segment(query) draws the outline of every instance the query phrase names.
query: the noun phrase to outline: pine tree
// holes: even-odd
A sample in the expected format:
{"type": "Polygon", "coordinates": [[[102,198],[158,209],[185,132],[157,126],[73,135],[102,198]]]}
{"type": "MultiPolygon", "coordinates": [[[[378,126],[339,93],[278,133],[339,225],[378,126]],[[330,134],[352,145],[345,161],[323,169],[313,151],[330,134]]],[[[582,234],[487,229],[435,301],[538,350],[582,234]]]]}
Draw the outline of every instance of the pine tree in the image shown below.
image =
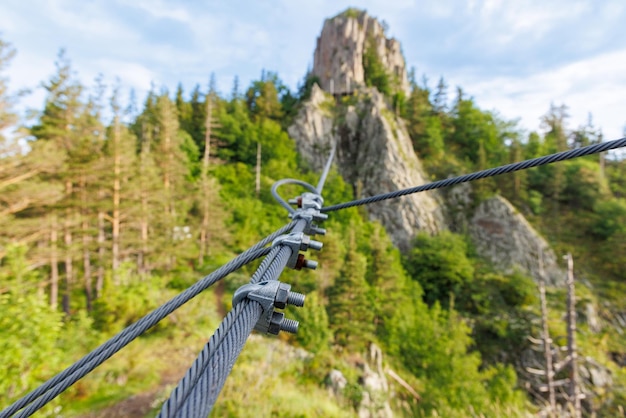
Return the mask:
{"type": "Polygon", "coordinates": [[[133,245],[137,244],[138,240],[132,240],[129,233],[125,244],[123,241],[124,227],[138,216],[138,205],[132,205],[132,192],[134,172],[137,160],[136,151],[136,138],[122,121],[122,113],[119,101],[119,91],[116,87],[110,99],[110,105],[113,118],[107,133],[105,150],[107,158],[103,159],[103,164],[110,167],[103,190],[107,190],[110,204],[104,207],[111,224],[111,268],[113,272],[113,283],[119,283],[118,270],[126,254],[133,252],[133,245]]]}
{"type": "Polygon", "coordinates": [[[369,247],[368,252],[369,256],[368,271],[366,277],[370,290],[373,311],[375,315],[374,322],[377,328],[377,335],[385,335],[388,331],[388,325],[395,313],[396,308],[404,299],[404,292],[406,284],[406,277],[400,261],[399,252],[394,248],[383,227],[375,223],[373,229],[368,235],[369,247]]]}
{"type": "Polygon", "coordinates": [[[373,338],[374,324],[374,311],[368,297],[369,287],[365,279],[367,261],[365,257],[356,251],[354,236],[352,236],[345,262],[333,286],[328,289],[328,314],[330,326],[334,333],[334,340],[337,345],[348,349],[357,350],[364,349],[373,338]]]}
{"type": "Polygon", "coordinates": [[[65,312],[69,314],[70,306],[70,300],[75,276],[74,271],[74,261],[77,257],[74,241],[74,234],[79,220],[77,210],[75,185],[79,182],[77,177],[79,173],[76,165],[83,156],[83,149],[77,145],[81,139],[81,115],[84,105],[79,101],[84,87],[73,80],[69,62],[63,50],[59,54],[57,64],[57,72],[48,83],[44,85],[48,93],[44,110],[37,125],[31,129],[31,133],[37,140],[50,142],[65,155],[66,166],[61,170],[46,177],[47,180],[62,186],[64,191],[64,199],[56,205],[56,218],[63,221],[60,227],[64,248],[63,264],[65,271],[63,306],[65,312]]]}
{"type": "Polygon", "coordinates": [[[441,114],[447,112],[447,104],[448,100],[447,96],[448,92],[448,87],[442,75],[439,80],[434,94],[433,101],[433,108],[435,112],[441,114]]]}
{"type": "Polygon", "coordinates": [[[178,257],[189,256],[194,251],[189,248],[191,226],[187,215],[190,207],[191,197],[188,189],[193,162],[198,160],[197,148],[188,134],[180,129],[176,109],[165,91],[158,96],[151,92],[147,98],[144,110],[135,125],[135,129],[140,131],[141,150],[139,167],[141,171],[137,177],[140,184],[140,237],[142,243],[139,255],[141,270],[144,274],[154,267],[170,269],[178,257]],[[159,248],[159,252],[167,255],[148,258],[150,247],[159,248]],[[157,184],[155,174],[159,179],[157,184]]]}
{"type": "Polygon", "coordinates": [[[199,259],[200,266],[204,263],[204,259],[209,253],[209,243],[211,239],[210,223],[212,204],[212,196],[214,193],[214,182],[209,176],[211,153],[211,145],[213,130],[219,126],[215,121],[215,92],[210,92],[206,96],[206,117],[204,123],[204,134],[203,155],[200,180],[200,185],[201,191],[200,195],[202,214],[202,219],[200,227],[199,242],[200,240],[199,259]]]}
{"type": "MultiPolygon", "coordinates": [[[[527,188],[528,178],[527,172],[523,170],[515,172],[511,175],[513,177],[512,200],[516,205],[520,205],[528,199],[528,192],[527,188]]],[[[510,147],[510,163],[521,162],[524,158],[522,145],[518,139],[514,139],[510,147]]]]}
{"type": "MultiPolygon", "coordinates": [[[[552,153],[564,151],[568,149],[566,128],[566,120],[569,116],[567,112],[567,106],[564,105],[558,106],[551,104],[549,112],[542,117],[542,125],[547,131],[544,137],[544,141],[547,153],[552,153]]],[[[547,173],[547,191],[552,201],[553,216],[558,216],[559,208],[559,202],[566,186],[565,171],[565,164],[557,164],[543,168],[543,172],[547,173]]],[[[560,233],[557,227],[556,234],[560,233]]]]}

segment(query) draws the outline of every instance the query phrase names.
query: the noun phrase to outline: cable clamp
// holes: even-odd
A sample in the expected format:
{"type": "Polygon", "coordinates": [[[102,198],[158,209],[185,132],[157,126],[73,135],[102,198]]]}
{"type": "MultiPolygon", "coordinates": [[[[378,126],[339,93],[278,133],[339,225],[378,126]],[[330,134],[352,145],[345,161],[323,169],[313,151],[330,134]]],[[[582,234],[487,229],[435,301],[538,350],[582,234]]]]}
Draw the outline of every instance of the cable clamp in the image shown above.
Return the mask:
{"type": "Polygon", "coordinates": [[[300,307],[304,306],[305,295],[295,292],[291,292],[291,285],[275,280],[251,284],[246,284],[240,287],[233,295],[232,304],[234,307],[246,299],[258,302],[264,311],[255,326],[254,329],[262,333],[277,335],[281,330],[292,333],[296,333],[300,324],[297,321],[285,318],[283,312],[276,312],[274,308],[284,309],[288,304],[300,307]]]}
{"type": "Polygon", "coordinates": [[[280,245],[286,245],[292,250],[287,266],[293,269],[299,270],[305,267],[311,269],[317,268],[318,263],[312,260],[308,260],[298,251],[306,251],[310,248],[314,250],[321,250],[323,246],[323,243],[313,240],[303,232],[293,232],[278,237],[273,241],[272,246],[273,247],[280,245]]]}
{"type": "Polygon", "coordinates": [[[320,222],[328,219],[328,215],[324,214],[320,212],[323,206],[324,200],[321,195],[309,192],[305,192],[295,199],[290,199],[289,203],[298,207],[296,211],[290,214],[289,217],[295,220],[300,219],[307,221],[304,229],[304,233],[312,235],[325,235],[326,230],[317,226],[312,222],[320,222]]]}
{"type": "Polygon", "coordinates": [[[298,197],[294,199],[290,199],[289,202],[290,204],[295,205],[299,208],[304,209],[308,209],[312,208],[314,209],[321,210],[324,200],[321,195],[314,193],[308,192],[304,192],[298,197]]]}

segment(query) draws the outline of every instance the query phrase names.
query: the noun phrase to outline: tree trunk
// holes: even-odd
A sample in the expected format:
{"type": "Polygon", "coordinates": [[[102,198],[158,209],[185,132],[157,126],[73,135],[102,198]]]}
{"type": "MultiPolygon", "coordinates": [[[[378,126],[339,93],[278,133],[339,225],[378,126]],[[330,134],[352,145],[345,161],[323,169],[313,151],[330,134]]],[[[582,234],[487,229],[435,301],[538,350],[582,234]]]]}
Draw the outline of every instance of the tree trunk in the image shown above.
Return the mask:
{"type": "MultiPolygon", "coordinates": [[[[95,294],[96,298],[100,298],[102,296],[102,292],[104,283],[104,277],[105,239],[105,214],[101,207],[98,211],[98,235],[97,239],[98,245],[98,266],[96,278],[96,285],[95,294]]],[[[104,197],[104,192],[100,189],[98,192],[98,200],[102,201],[104,197]]]]}
{"type": "Polygon", "coordinates": [[[118,117],[116,115],[114,122],[113,149],[114,147],[114,170],[113,193],[112,229],[112,261],[113,277],[116,277],[120,262],[119,246],[120,234],[120,200],[121,166],[120,143],[120,129],[118,117]]]}
{"type": "Polygon", "coordinates": [[[256,196],[258,199],[260,194],[261,178],[261,144],[259,141],[257,144],[256,166],[256,186],[255,188],[256,196]]]}
{"type": "Polygon", "coordinates": [[[87,309],[90,313],[92,307],[93,291],[90,252],[89,245],[91,241],[91,237],[89,233],[88,213],[87,204],[87,195],[85,173],[81,175],[80,185],[81,189],[80,193],[81,197],[81,217],[82,219],[81,226],[83,253],[84,285],[87,309]]]}
{"type": "Polygon", "coordinates": [[[54,213],[51,220],[50,241],[51,248],[50,251],[50,265],[51,269],[50,286],[50,304],[53,309],[56,309],[58,305],[58,285],[59,281],[58,258],[57,248],[58,230],[57,219],[54,213]]]}
{"type": "Polygon", "coordinates": [[[540,299],[541,305],[542,333],[544,352],[546,379],[546,383],[548,388],[549,415],[551,417],[555,416],[556,410],[556,403],[554,385],[554,370],[552,362],[552,341],[549,334],[547,304],[545,294],[545,282],[543,276],[544,272],[543,265],[543,251],[540,249],[539,260],[540,277],[539,284],[540,299]]]}
{"type": "Polygon", "coordinates": [[[573,406],[575,418],[581,418],[581,413],[580,392],[577,363],[577,348],[575,336],[576,330],[575,289],[573,269],[573,260],[572,256],[569,252],[565,257],[567,261],[568,269],[567,278],[566,282],[567,286],[567,339],[568,350],[570,361],[570,378],[569,399],[573,406]]]}
{"type": "Polygon", "coordinates": [[[141,249],[138,256],[138,264],[141,277],[142,276],[146,276],[149,272],[149,268],[147,260],[148,248],[149,227],[148,218],[148,208],[147,195],[145,190],[142,190],[141,195],[141,209],[142,215],[140,223],[140,227],[141,249]]]}
{"type": "Polygon", "coordinates": [[[205,122],[205,144],[203,160],[202,175],[202,195],[203,215],[200,233],[200,244],[199,265],[203,265],[205,257],[208,253],[208,249],[209,231],[208,231],[210,211],[210,191],[208,181],[208,172],[210,161],[211,132],[212,124],[212,100],[210,94],[207,98],[207,116],[205,122]]]}
{"type": "MultiPolygon", "coordinates": [[[[72,239],[72,235],[69,223],[69,221],[66,221],[64,231],[65,255],[65,283],[63,299],[63,309],[66,315],[70,315],[70,310],[71,290],[73,282],[73,262],[71,254],[72,239]]],[[[69,209],[65,216],[71,216],[69,209]]]]}

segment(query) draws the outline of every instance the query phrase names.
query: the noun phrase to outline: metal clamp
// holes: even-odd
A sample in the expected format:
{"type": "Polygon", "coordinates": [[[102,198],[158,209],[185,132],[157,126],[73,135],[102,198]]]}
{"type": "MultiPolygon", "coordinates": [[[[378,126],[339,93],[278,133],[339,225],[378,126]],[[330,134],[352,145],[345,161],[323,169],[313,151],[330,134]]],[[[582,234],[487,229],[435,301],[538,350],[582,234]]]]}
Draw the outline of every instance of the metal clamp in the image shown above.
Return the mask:
{"type": "Polygon", "coordinates": [[[289,203],[297,206],[298,208],[305,209],[313,208],[319,211],[323,207],[324,200],[321,195],[309,192],[304,192],[298,197],[294,199],[290,199],[289,203]]]}
{"type": "Polygon", "coordinates": [[[247,284],[240,287],[233,296],[232,303],[234,307],[240,303],[246,298],[257,302],[261,305],[263,312],[254,328],[256,331],[277,335],[281,330],[292,333],[296,333],[299,325],[297,321],[285,318],[283,313],[274,311],[274,307],[284,309],[287,304],[301,307],[304,305],[305,295],[295,292],[290,291],[291,285],[274,280],[253,284],[247,284]]]}
{"type": "Polygon", "coordinates": [[[307,235],[302,232],[293,232],[288,234],[279,236],[273,241],[272,246],[285,245],[291,248],[292,252],[287,264],[288,267],[299,270],[303,267],[311,269],[317,268],[318,262],[311,260],[307,260],[304,255],[299,253],[299,251],[305,251],[309,249],[319,250],[323,247],[323,243],[313,240],[307,235]]]}

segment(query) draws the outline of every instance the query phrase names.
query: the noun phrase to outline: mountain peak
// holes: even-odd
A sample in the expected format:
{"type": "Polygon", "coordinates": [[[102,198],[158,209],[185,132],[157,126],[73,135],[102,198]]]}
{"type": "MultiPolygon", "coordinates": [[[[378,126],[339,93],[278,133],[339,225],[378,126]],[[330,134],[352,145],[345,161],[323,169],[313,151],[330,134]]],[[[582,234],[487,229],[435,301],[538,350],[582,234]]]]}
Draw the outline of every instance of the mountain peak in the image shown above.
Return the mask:
{"type": "Polygon", "coordinates": [[[314,56],[314,63],[312,75],[318,78],[321,89],[334,94],[347,94],[364,85],[376,85],[367,78],[375,65],[378,72],[383,72],[389,92],[403,91],[408,94],[409,88],[406,67],[400,44],[396,39],[385,37],[385,25],[369,15],[363,10],[350,8],[330,19],[326,19],[321,33],[317,40],[317,44],[314,56]]]}

